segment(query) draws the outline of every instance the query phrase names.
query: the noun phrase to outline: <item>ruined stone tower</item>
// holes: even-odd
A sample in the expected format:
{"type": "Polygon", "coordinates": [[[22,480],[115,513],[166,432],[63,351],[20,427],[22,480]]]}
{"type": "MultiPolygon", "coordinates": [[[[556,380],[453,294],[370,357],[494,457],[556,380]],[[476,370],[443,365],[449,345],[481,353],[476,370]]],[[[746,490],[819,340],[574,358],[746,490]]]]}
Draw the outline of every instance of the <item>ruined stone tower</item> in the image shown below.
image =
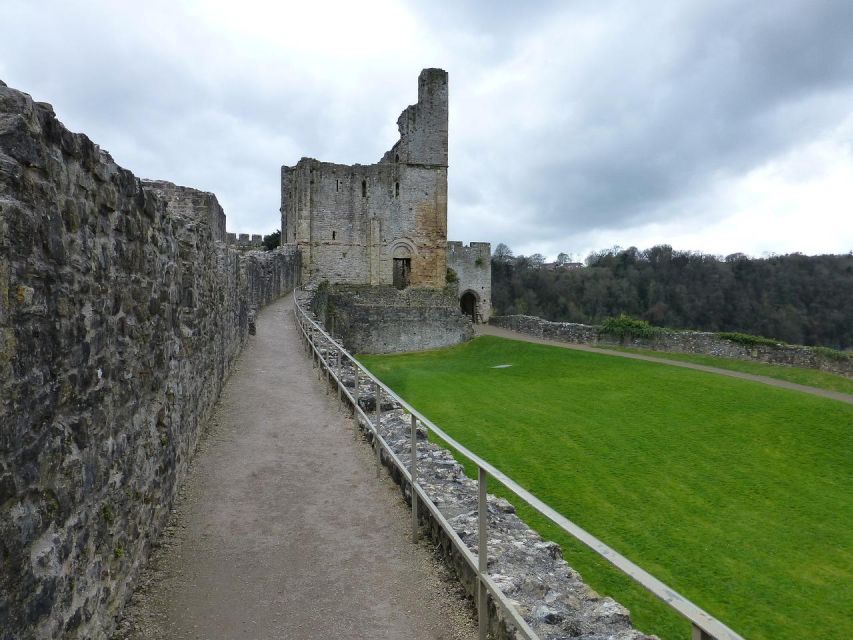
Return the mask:
{"type": "Polygon", "coordinates": [[[401,139],[376,164],[348,166],[303,158],[293,167],[283,166],[281,174],[281,204],[282,244],[296,244],[302,254],[302,282],[327,280],[337,284],[393,285],[399,289],[410,287],[440,288],[445,286],[447,257],[448,74],[440,69],[424,69],[419,76],[418,101],[404,110],[397,121],[401,139]]]}

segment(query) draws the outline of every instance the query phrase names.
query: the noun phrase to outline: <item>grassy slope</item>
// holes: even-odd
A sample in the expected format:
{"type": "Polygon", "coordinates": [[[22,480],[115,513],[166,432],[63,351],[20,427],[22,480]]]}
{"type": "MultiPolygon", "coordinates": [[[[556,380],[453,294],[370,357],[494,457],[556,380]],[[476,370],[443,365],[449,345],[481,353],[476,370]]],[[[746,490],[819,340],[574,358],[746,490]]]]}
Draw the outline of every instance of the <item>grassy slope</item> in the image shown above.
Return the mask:
{"type": "MultiPolygon", "coordinates": [[[[484,457],[561,512],[749,638],[785,639],[853,637],[853,623],[849,615],[853,601],[853,406],[762,385],[679,368],[490,337],[484,337],[452,349],[414,354],[364,357],[366,365],[454,437],[484,457]],[[490,368],[508,362],[512,368],[490,368]]],[[[521,515],[546,536],[563,544],[567,560],[599,591],[612,595],[631,609],[637,627],[671,639],[687,637],[684,623],[592,554],[522,508],[521,515]]]]}
{"type": "Polygon", "coordinates": [[[849,394],[853,394],[853,380],[840,375],[812,369],[792,367],[756,362],[702,355],[631,348],[605,346],[601,345],[603,349],[608,349],[710,366],[778,379],[805,385],[849,394]]]}

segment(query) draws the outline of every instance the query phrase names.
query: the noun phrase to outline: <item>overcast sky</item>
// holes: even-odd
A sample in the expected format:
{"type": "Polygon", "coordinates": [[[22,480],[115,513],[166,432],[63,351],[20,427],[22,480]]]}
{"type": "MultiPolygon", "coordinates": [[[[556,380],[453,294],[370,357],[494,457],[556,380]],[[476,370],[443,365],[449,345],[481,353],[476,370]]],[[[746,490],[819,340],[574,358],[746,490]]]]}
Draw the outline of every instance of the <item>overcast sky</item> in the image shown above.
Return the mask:
{"type": "Polygon", "coordinates": [[[442,67],[450,73],[449,238],[507,243],[518,254],[567,252],[581,258],[594,249],[662,244],[712,253],[848,253],[853,248],[853,3],[848,0],[663,1],[463,2],[457,0],[276,2],[213,0],[0,0],[0,80],[50,103],[69,129],[84,132],[139,177],[163,179],[215,192],[226,210],[229,232],[269,233],[279,226],[279,166],[295,164],[303,155],[341,163],[374,163],[397,140],[396,118],[405,106],[416,101],[418,72],[425,67],[442,67]]]}

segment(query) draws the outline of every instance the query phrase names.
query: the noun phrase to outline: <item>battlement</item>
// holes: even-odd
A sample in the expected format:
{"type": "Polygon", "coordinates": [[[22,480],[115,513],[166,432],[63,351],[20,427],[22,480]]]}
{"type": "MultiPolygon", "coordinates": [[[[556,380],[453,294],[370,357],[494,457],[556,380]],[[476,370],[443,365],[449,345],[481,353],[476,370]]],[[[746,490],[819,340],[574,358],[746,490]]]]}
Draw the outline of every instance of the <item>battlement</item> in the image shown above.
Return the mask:
{"type": "Polygon", "coordinates": [[[259,248],[263,246],[263,236],[259,234],[247,234],[243,233],[239,234],[229,232],[226,235],[228,244],[234,246],[241,248],[259,248]]]}
{"type": "Polygon", "coordinates": [[[454,260],[467,260],[474,261],[478,258],[491,259],[490,243],[486,242],[471,242],[468,246],[460,241],[448,241],[447,245],[448,255],[448,261],[450,261],[452,255],[454,260]]]}

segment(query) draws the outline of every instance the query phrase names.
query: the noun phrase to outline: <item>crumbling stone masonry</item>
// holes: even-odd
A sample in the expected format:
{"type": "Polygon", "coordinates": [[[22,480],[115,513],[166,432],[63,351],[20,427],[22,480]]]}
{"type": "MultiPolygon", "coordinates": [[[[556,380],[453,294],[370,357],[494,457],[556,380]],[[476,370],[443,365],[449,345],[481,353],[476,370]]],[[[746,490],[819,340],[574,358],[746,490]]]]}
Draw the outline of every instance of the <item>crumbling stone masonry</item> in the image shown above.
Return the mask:
{"type": "Polygon", "coordinates": [[[418,102],[404,110],[398,120],[400,139],[377,164],[347,166],[304,158],[294,167],[281,167],[281,203],[282,243],[296,243],[303,255],[302,278],[304,282],[328,280],[333,283],[387,285],[443,288],[446,275],[448,122],[448,75],[441,69],[424,69],[419,76],[418,102]]]}
{"type": "Polygon", "coordinates": [[[243,254],[225,243],[225,216],[214,195],[162,182],[141,182],[83,135],[71,133],[56,119],[52,108],[0,83],[0,639],[61,638],[105,638],[166,519],[200,434],[247,335],[252,311],[296,285],[300,257],[295,247],[243,254]]]}

